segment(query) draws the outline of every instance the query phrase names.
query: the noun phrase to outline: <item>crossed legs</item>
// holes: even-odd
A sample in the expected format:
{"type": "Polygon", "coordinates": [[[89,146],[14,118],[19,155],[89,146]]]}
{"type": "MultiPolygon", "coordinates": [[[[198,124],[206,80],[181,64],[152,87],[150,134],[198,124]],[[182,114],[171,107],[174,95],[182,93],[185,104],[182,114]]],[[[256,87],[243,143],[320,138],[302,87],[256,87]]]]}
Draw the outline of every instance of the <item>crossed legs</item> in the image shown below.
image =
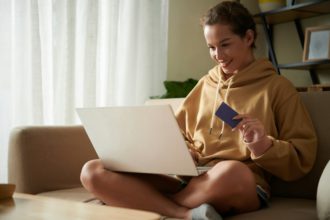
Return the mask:
{"type": "Polygon", "coordinates": [[[102,201],[109,205],[130,208],[152,211],[168,216],[178,218],[190,219],[191,209],[195,208],[204,203],[210,204],[220,213],[234,212],[238,213],[252,211],[259,208],[259,200],[256,191],[256,184],[252,173],[246,165],[237,161],[226,161],[220,162],[205,174],[192,178],[184,189],[180,190],[180,181],[169,176],[141,174],[133,174],[114,172],[105,170],[100,160],[93,160],[86,163],[83,168],[81,174],[81,180],[84,187],[102,201]]]}

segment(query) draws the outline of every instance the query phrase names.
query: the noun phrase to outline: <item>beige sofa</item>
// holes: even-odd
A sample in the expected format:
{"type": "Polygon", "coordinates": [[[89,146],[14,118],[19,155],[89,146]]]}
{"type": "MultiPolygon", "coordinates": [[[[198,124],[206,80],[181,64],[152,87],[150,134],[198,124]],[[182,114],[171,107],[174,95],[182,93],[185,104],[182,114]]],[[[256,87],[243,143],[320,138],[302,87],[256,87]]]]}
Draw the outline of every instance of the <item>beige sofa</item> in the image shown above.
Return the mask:
{"type": "MultiPolygon", "coordinates": [[[[82,165],[87,161],[97,157],[95,152],[82,126],[38,126],[36,127],[29,126],[15,128],[11,133],[9,148],[9,182],[16,184],[18,192],[36,194],[84,202],[88,202],[92,201],[93,196],[86,192],[82,187],[79,180],[79,176],[82,165]]],[[[258,211],[230,217],[225,219],[318,219],[330,219],[330,163],[328,163],[330,156],[330,92],[312,92],[300,94],[309,111],[315,126],[318,136],[318,153],[315,166],[309,174],[300,180],[293,182],[284,182],[278,179],[274,179],[272,183],[272,196],[270,207],[258,211]]],[[[172,100],[159,100],[153,101],[148,104],[163,103],[172,103],[174,108],[182,100],[178,99],[172,100]]]]}

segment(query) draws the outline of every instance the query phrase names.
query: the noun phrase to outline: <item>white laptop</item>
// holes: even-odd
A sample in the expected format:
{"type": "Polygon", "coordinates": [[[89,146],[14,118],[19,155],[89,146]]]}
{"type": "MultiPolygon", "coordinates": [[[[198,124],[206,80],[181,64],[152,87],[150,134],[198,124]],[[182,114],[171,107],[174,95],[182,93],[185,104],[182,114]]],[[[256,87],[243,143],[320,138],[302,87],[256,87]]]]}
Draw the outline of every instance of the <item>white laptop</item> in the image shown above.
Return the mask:
{"type": "Polygon", "coordinates": [[[199,168],[201,171],[197,169],[187,147],[172,110],[169,105],[162,105],[146,106],[112,107],[80,108],[77,109],[78,114],[85,129],[99,157],[107,169],[114,171],[157,174],[172,174],[179,175],[196,176],[200,173],[205,172],[209,168],[199,168]]]}

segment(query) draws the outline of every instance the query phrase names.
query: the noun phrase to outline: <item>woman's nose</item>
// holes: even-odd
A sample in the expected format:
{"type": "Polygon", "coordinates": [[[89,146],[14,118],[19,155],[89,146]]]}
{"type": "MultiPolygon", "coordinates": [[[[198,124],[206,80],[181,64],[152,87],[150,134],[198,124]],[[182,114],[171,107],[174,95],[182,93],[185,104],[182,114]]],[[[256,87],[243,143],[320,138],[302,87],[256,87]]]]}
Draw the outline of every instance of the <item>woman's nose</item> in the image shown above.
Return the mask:
{"type": "Polygon", "coordinates": [[[220,60],[222,60],[223,56],[222,51],[220,49],[216,49],[215,52],[215,59],[219,61],[220,60]]]}

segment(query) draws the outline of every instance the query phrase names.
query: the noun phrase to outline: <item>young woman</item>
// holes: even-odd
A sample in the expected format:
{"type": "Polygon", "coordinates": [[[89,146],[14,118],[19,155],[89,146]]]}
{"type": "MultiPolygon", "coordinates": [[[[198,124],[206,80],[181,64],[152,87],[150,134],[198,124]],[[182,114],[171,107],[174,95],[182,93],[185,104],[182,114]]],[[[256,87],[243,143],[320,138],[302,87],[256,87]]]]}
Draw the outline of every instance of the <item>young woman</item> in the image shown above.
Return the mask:
{"type": "Polygon", "coordinates": [[[221,219],[220,214],[249,212],[258,209],[266,203],[270,195],[269,179],[273,175],[288,181],[297,179],[308,173],[314,163],[316,152],[316,138],[312,123],[293,85],[283,77],[277,74],[269,61],[262,59],[255,59],[253,52],[256,36],[256,30],[254,20],[245,7],[238,3],[228,1],[219,4],[209,10],[202,20],[202,24],[206,41],[211,57],[217,64],[208,74],[201,78],[196,86],[186,98],[177,113],[177,119],[192,155],[198,165],[207,166],[213,166],[208,172],[200,176],[181,180],[164,175],[129,174],[109,171],[104,169],[101,161],[95,160],[87,162],[82,169],[81,180],[85,188],[108,205],[153,211],[166,216],[187,219],[221,219]],[[233,129],[214,115],[221,102],[225,102],[240,114],[234,118],[240,120],[239,124],[233,129]]]}

